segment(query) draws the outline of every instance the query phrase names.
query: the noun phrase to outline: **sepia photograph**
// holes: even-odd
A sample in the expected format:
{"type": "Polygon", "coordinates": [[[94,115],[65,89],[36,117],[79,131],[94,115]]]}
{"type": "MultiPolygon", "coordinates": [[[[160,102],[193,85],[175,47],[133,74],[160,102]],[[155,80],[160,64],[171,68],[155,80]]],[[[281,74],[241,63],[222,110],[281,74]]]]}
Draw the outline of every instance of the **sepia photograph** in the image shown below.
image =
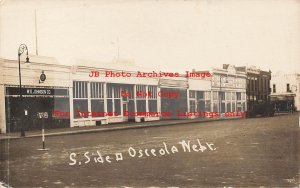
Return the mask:
{"type": "Polygon", "coordinates": [[[300,1],[295,0],[105,0],[0,0],[0,188],[37,187],[56,187],[69,188],[73,187],[160,188],[190,188],[213,187],[229,188],[240,187],[284,187],[293,188],[300,187],[300,1]]]}

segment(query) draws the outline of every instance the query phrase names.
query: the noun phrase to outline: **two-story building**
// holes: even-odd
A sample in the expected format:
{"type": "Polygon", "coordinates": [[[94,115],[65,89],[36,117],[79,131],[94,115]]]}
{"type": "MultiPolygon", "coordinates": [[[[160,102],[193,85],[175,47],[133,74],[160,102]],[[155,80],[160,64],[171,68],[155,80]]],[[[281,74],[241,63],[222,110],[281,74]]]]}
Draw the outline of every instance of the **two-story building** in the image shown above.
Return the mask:
{"type": "Polygon", "coordinates": [[[288,74],[280,71],[272,75],[271,86],[271,99],[276,105],[276,110],[279,111],[288,111],[292,108],[295,110],[299,111],[300,109],[300,74],[298,73],[294,73],[288,74]]]}
{"type": "Polygon", "coordinates": [[[246,98],[246,73],[242,71],[239,71],[236,67],[232,65],[224,64],[222,68],[214,68],[212,71],[212,78],[211,87],[212,91],[211,96],[212,102],[211,107],[212,111],[216,112],[220,112],[222,115],[226,112],[246,111],[247,107],[246,98]]]}

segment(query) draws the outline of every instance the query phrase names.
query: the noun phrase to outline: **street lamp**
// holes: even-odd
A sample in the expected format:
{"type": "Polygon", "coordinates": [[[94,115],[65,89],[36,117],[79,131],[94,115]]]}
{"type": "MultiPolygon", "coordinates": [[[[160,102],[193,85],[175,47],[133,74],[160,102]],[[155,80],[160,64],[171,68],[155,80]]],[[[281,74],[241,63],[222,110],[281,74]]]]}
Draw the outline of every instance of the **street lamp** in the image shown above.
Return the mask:
{"type": "MultiPolygon", "coordinates": [[[[19,71],[19,86],[20,102],[20,119],[23,120],[23,116],[25,112],[23,112],[24,108],[23,110],[24,105],[23,104],[23,100],[21,88],[22,88],[21,77],[21,70],[20,61],[20,57],[24,52],[26,49],[26,57],[27,55],[25,63],[31,63],[29,62],[28,53],[28,49],[26,45],[25,44],[21,44],[19,47],[18,51],[18,55],[19,71]]],[[[25,131],[24,124],[21,120],[22,125],[21,128],[21,136],[25,137],[25,131]]]]}
{"type": "MultiPolygon", "coordinates": [[[[222,90],[221,92],[222,84],[222,79],[225,78],[226,78],[225,83],[228,83],[227,76],[224,76],[220,75],[220,85],[219,100],[219,109],[220,117],[222,112],[221,110],[222,102],[222,98],[221,94],[222,90]]],[[[225,95],[225,90],[224,92],[224,97],[225,95]]]]}

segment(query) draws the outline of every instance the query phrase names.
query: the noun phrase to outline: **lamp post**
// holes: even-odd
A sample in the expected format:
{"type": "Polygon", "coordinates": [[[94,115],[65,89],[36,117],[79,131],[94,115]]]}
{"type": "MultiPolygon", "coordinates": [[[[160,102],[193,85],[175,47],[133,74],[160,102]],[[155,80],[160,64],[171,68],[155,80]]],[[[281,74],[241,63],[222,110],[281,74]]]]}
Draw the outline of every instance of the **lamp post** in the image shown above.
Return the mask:
{"type": "MultiPolygon", "coordinates": [[[[219,100],[219,112],[221,117],[221,111],[222,113],[221,109],[222,103],[221,91],[222,87],[222,79],[224,78],[228,78],[226,77],[228,76],[224,76],[220,75],[220,85],[219,100]]],[[[227,83],[227,79],[226,79],[225,83],[227,83]]],[[[224,93],[225,95],[225,92],[224,93]]]]}
{"type": "Polygon", "coordinates": [[[21,44],[19,47],[18,51],[18,55],[19,71],[19,86],[20,102],[20,117],[22,125],[21,128],[21,136],[24,137],[25,135],[25,129],[23,121],[22,123],[23,117],[23,116],[25,112],[23,108],[24,108],[23,101],[22,92],[21,88],[22,88],[21,78],[21,74],[20,57],[24,52],[25,50],[26,52],[26,57],[27,55],[25,63],[31,63],[29,62],[28,53],[28,49],[26,45],[25,44],[21,44]]]}

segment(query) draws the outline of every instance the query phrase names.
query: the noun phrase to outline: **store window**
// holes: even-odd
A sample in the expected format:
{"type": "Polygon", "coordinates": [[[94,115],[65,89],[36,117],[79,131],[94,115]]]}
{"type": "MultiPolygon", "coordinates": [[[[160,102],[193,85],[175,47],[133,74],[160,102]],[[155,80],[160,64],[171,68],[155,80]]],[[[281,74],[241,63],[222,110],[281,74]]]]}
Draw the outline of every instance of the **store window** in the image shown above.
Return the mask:
{"type": "Polygon", "coordinates": [[[148,93],[146,91],[146,85],[136,85],[136,96],[137,108],[137,112],[146,112],[146,97],[148,93]]]}
{"type": "Polygon", "coordinates": [[[107,112],[116,113],[118,116],[122,114],[121,111],[121,96],[120,91],[121,93],[120,85],[116,84],[111,84],[107,85],[107,112]]]}
{"type": "Polygon", "coordinates": [[[214,102],[213,105],[213,112],[219,112],[218,106],[220,105],[216,102],[214,102]]]}
{"type": "MultiPolygon", "coordinates": [[[[103,83],[95,82],[91,82],[90,84],[91,102],[91,111],[94,112],[104,112],[104,85],[103,83]]],[[[100,115],[104,115],[104,113],[100,113],[100,115]]]]}
{"type": "Polygon", "coordinates": [[[241,100],[246,100],[246,93],[242,92],[244,93],[241,93],[241,97],[242,95],[241,100]]]}
{"type": "Polygon", "coordinates": [[[232,101],[232,107],[231,111],[234,111],[232,112],[236,111],[235,106],[235,101],[232,101]]]}
{"type": "MultiPolygon", "coordinates": [[[[206,92],[202,91],[198,91],[196,92],[197,104],[197,108],[196,108],[198,112],[205,111],[205,95],[204,93],[206,92]]],[[[209,94],[210,96],[210,93],[209,94]]]]}
{"type": "Polygon", "coordinates": [[[234,92],[232,92],[232,100],[235,100],[236,98],[236,93],[234,92]]]}
{"type": "Polygon", "coordinates": [[[88,113],[80,113],[83,112],[88,112],[88,82],[78,81],[74,81],[73,84],[73,94],[74,118],[88,118],[88,113]]]}
{"type": "Polygon", "coordinates": [[[159,111],[156,109],[158,108],[157,105],[157,86],[148,86],[148,93],[152,93],[151,94],[148,98],[149,112],[155,112],[159,111]]]}
{"type": "Polygon", "coordinates": [[[189,111],[191,112],[195,112],[196,110],[196,91],[190,90],[189,93],[189,103],[190,107],[189,111]]]}
{"type": "Polygon", "coordinates": [[[190,100],[190,112],[195,112],[196,110],[196,104],[195,100],[190,100]]]}
{"type": "Polygon", "coordinates": [[[205,102],[205,111],[210,112],[211,110],[211,91],[205,91],[205,96],[204,94],[205,102]]]}

